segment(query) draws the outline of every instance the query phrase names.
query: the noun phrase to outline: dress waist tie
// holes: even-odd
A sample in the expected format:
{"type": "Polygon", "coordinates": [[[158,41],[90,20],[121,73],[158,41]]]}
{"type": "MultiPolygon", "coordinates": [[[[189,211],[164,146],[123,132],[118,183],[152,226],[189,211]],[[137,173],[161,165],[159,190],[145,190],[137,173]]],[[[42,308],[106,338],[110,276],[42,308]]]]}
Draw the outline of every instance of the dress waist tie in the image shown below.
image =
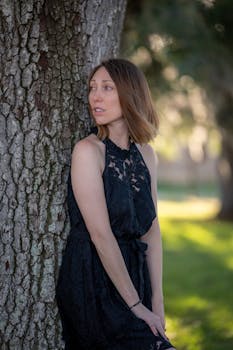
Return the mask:
{"type": "MultiPolygon", "coordinates": [[[[130,236],[119,237],[115,236],[119,245],[119,246],[124,245],[128,245],[137,253],[138,265],[139,288],[138,292],[140,299],[143,299],[144,293],[144,276],[143,271],[146,254],[146,249],[147,251],[148,244],[142,241],[139,238],[135,237],[128,237],[130,236]]],[[[68,238],[68,243],[73,239],[83,242],[87,241],[91,242],[90,236],[85,231],[81,236],[81,233],[77,234],[76,233],[72,233],[72,229],[68,238]]]]}

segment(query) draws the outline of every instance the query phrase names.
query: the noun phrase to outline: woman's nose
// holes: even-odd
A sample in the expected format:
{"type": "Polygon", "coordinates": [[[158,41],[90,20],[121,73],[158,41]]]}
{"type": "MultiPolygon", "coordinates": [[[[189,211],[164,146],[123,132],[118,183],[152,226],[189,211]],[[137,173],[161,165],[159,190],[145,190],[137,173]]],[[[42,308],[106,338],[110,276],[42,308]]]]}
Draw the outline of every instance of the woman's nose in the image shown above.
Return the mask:
{"type": "Polygon", "coordinates": [[[102,100],[102,98],[103,98],[101,89],[99,89],[97,88],[96,90],[92,91],[92,96],[94,101],[95,99],[95,101],[98,100],[102,100]]]}

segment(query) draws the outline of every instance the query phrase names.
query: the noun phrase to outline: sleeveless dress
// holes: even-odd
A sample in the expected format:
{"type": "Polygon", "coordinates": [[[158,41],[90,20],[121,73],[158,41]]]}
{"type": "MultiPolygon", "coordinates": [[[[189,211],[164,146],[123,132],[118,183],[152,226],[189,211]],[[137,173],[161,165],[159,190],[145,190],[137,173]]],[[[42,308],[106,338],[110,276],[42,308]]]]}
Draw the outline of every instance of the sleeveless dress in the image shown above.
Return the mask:
{"type": "MultiPolygon", "coordinates": [[[[68,184],[68,207],[71,227],[63,257],[56,289],[56,299],[62,323],[63,335],[67,350],[153,350],[157,349],[164,350],[173,346],[161,336],[155,336],[145,322],[134,315],[122,298],[106,273],[88,232],[73,193],[70,174],[69,173],[68,184]]],[[[145,258],[146,254],[147,244],[139,239],[149,230],[156,215],[151,193],[151,187],[149,171],[138,148],[135,143],[131,142],[129,150],[121,149],[107,137],[103,142],[105,143],[105,168],[102,176],[103,180],[106,200],[112,231],[116,238],[123,256],[129,274],[143,304],[151,310],[151,288],[149,274],[145,258]]]]}

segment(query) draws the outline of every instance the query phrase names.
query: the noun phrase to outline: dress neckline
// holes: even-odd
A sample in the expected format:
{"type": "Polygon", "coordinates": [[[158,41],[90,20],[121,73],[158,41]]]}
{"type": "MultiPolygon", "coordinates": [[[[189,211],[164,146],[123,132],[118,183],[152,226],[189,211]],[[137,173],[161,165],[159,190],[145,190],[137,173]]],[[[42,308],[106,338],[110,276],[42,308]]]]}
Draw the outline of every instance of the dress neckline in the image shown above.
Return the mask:
{"type": "Polygon", "coordinates": [[[110,148],[111,149],[120,155],[123,155],[128,156],[130,153],[132,149],[134,143],[131,139],[129,146],[129,149],[122,148],[119,146],[113,141],[109,138],[105,138],[104,142],[107,143],[110,148]]]}

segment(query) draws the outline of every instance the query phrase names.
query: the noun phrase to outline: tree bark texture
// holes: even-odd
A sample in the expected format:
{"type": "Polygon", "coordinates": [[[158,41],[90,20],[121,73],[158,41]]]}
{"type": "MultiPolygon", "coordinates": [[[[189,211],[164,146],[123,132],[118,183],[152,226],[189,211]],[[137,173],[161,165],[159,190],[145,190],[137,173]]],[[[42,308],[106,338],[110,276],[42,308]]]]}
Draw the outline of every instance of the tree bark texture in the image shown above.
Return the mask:
{"type": "Polygon", "coordinates": [[[221,129],[222,141],[222,150],[221,155],[218,161],[218,173],[220,186],[221,196],[221,208],[219,214],[218,212],[218,217],[223,220],[233,221],[233,143],[232,132],[228,130],[221,129]]]}
{"type": "Polygon", "coordinates": [[[55,301],[55,286],[62,255],[69,229],[66,200],[67,181],[72,149],[76,141],[85,135],[91,125],[87,110],[87,77],[90,69],[103,59],[117,55],[126,2],[126,0],[12,0],[0,0],[0,7],[0,168],[0,263],[0,349],[5,350],[62,349],[61,332],[61,325],[55,301]]]}
{"type": "Polygon", "coordinates": [[[229,65],[226,58],[225,65],[221,62],[217,70],[214,66],[214,70],[209,75],[211,84],[207,85],[208,90],[215,107],[215,116],[221,137],[221,153],[218,161],[217,168],[220,189],[221,207],[218,216],[219,219],[233,221],[233,114],[233,74],[232,65],[229,65]]]}

